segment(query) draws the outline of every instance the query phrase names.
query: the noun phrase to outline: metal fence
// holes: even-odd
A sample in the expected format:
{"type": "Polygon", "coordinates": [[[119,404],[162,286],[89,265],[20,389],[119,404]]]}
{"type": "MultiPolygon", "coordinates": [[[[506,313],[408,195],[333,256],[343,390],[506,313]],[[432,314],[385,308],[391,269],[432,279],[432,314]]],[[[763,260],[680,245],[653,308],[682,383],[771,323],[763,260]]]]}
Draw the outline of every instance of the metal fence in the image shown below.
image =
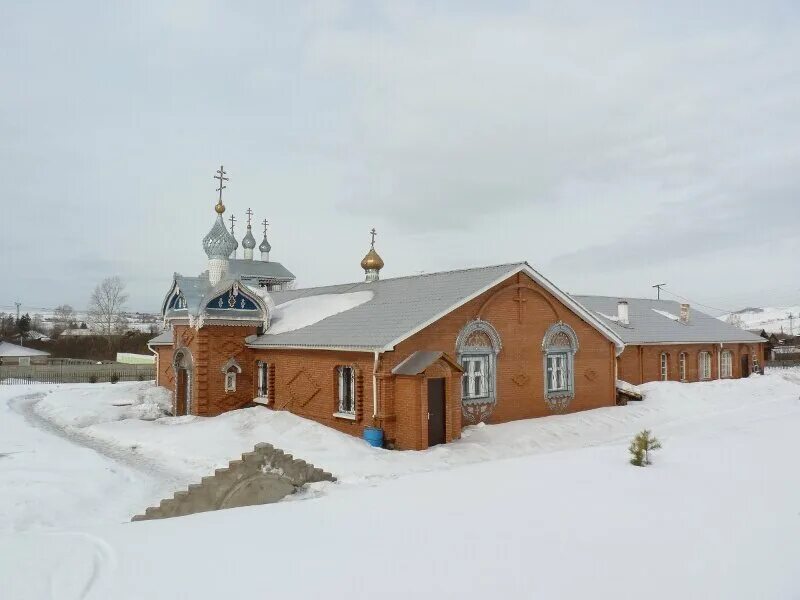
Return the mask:
{"type": "Polygon", "coordinates": [[[776,360],[766,361],[765,367],[769,369],[776,369],[800,367],[800,358],[789,360],[776,360]]]}
{"type": "Polygon", "coordinates": [[[124,381],[142,381],[155,379],[155,365],[140,365],[117,363],[105,364],[73,364],[21,366],[11,365],[0,366],[0,385],[34,384],[39,383],[49,384],[72,383],[94,383],[124,381]]]}

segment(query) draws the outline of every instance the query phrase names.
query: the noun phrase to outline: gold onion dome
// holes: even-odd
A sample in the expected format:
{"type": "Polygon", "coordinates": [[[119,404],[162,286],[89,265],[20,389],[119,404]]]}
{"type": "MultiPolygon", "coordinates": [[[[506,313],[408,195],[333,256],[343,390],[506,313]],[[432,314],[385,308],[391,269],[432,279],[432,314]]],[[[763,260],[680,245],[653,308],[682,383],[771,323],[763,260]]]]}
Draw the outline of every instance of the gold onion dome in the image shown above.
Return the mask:
{"type": "Polygon", "coordinates": [[[381,270],[384,266],[384,262],[372,246],[366,256],[362,259],[361,264],[362,269],[367,270],[381,270]]]}
{"type": "Polygon", "coordinates": [[[220,200],[215,206],[215,210],[218,214],[222,215],[225,211],[225,207],[220,200]]]}

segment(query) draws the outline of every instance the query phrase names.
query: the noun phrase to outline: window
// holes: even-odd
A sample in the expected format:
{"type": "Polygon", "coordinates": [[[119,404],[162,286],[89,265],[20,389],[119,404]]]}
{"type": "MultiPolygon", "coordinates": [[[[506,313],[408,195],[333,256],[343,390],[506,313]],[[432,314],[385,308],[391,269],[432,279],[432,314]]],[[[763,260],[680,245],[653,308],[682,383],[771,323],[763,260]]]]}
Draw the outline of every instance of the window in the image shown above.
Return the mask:
{"type": "Polygon", "coordinates": [[[578,339],[573,329],[568,325],[562,322],[557,322],[548,328],[542,343],[544,370],[544,390],[545,402],[553,413],[565,411],[575,394],[574,372],[575,368],[575,356],[578,350],[578,339]]]}
{"type": "Polygon", "coordinates": [[[463,358],[461,363],[464,370],[462,381],[463,388],[462,393],[462,398],[471,399],[488,397],[488,391],[487,372],[489,360],[488,355],[471,355],[463,358]]]}
{"type": "Polygon", "coordinates": [[[487,420],[494,411],[496,404],[496,367],[499,353],[502,347],[499,335],[495,329],[489,322],[478,319],[467,322],[460,332],[456,340],[456,357],[463,369],[461,406],[463,422],[467,424],[476,424],[487,420]]]}
{"type": "Polygon", "coordinates": [[[18,365],[21,366],[30,366],[30,357],[19,357],[18,360],[18,365]]]}
{"type": "Polygon", "coordinates": [[[233,369],[225,374],[225,392],[236,392],[236,373],[233,369]]]}
{"type": "Polygon", "coordinates": [[[350,415],[355,416],[356,401],[355,394],[355,371],[353,367],[347,366],[338,367],[338,388],[339,392],[338,407],[338,415],[350,415]]]}
{"type": "Polygon", "coordinates": [[[268,398],[268,389],[269,385],[268,374],[268,365],[260,361],[257,364],[257,396],[260,398],[268,398]]]}
{"type": "Polygon", "coordinates": [[[668,381],[668,357],[667,353],[661,353],[660,358],[660,371],[661,381],[668,381]]]}
{"type": "Polygon", "coordinates": [[[680,381],[687,382],[687,355],[684,351],[679,354],[679,373],[680,381]]]}
{"type": "Polygon", "coordinates": [[[547,358],[547,370],[546,383],[548,392],[568,391],[570,378],[568,363],[569,354],[565,352],[548,353],[547,358]]]}
{"type": "Polygon", "coordinates": [[[732,377],[732,370],[733,356],[731,350],[723,350],[721,354],[720,371],[720,378],[728,378],[732,377]]]}
{"type": "Polygon", "coordinates": [[[702,380],[707,380],[711,379],[711,355],[708,351],[704,351],[699,353],[698,357],[699,369],[699,378],[702,380]]]}

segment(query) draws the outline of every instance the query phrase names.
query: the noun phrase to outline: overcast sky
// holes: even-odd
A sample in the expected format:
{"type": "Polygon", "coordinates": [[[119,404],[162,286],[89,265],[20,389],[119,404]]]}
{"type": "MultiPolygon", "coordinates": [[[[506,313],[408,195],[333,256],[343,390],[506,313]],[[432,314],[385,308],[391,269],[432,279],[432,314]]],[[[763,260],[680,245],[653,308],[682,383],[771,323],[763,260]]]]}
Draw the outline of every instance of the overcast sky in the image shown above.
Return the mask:
{"type": "Polygon", "coordinates": [[[203,2],[4,2],[0,36],[0,177],[3,199],[0,244],[0,311],[18,299],[28,306],[49,307],[65,302],[84,308],[92,288],[104,276],[119,275],[128,283],[130,309],[156,311],[175,271],[194,275],[207,268],[201,240],[214,221],[214,172],[222,162],[230,176],[225,203],[241,222],[248,207],[271,223],[272,258],[294,271],[301,286],[361,280],[359,262],[368,248],[370,227],[378,228],[377,248],[386,262],[383,277],[525,260],[568,292],[651,297],[653,283],[667,282],[671,291],[719,308],[800,303],[800,10],[795,2],[542,3],[504,2],[203,2]]]}

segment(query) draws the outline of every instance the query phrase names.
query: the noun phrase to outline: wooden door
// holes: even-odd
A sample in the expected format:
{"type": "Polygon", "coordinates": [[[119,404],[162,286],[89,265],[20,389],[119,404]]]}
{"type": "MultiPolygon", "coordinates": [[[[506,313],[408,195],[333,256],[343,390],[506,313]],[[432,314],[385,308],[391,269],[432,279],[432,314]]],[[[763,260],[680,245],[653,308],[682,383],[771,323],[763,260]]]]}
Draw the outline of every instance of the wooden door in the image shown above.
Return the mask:
{"type": "Polygon", "coordinates": [[[445,427],[446,427],[445,410],[445,378],[432,378],[428,380],[428,446],[432,446],[444,443],[446,438],[445,427]]]}
{"type": "Polygon", "coordinates": [[[744,354],[741,358],[741,377],[748,377],[750,373],[748,356],[744,354]]]}
{"type": "Polygon", "coordinates": [[[177,372],[176,389],[176,396],[175,416],[185,415],[187,411],[188,383],[187,369],[180,368],[177,372]]]}

